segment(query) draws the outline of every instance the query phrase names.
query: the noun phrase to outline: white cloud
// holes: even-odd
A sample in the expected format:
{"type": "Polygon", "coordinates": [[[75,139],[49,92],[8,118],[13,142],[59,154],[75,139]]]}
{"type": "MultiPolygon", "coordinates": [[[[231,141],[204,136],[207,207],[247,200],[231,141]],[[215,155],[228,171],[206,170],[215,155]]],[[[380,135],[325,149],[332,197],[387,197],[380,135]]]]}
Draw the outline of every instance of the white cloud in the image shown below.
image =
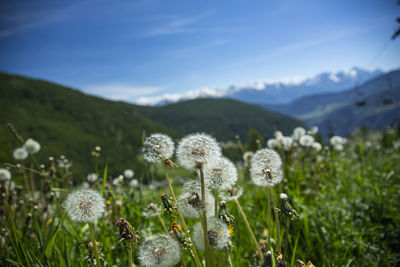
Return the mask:
{"type": "Polygon", "coordinates": [[[156,93],[165,89],[163,87],[151,86],[135,86],[123,84],[107,84],[105,85],[92,85],[82,86],[85,92],[110,99],[115,100],[132,101],[140,96],[144,96],[156,93]]]}

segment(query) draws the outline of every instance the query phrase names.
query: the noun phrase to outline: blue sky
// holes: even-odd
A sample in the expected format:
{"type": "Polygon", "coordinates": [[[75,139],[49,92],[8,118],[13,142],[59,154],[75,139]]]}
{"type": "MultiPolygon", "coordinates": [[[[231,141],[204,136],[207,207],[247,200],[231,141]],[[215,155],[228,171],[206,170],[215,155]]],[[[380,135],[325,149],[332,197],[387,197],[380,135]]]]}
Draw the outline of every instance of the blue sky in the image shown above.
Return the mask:
{"type": "Polygon", "coordinates": [[[312,1],[308,0],[212,1],[137,0],[125,1],[92,0],[68,1],[6,1],[0,0],[0,70],[48,80],[74,87],[86,92],[110,98],[134,102],[140,97],[172,93],[180,93],[201,88],[222,88],[252,82],[309,77],[324,71],[334,71],[345,70],[355,66],[371,70],[377,68],[384,70],[394,69],[400,67],[400,39],[389,41],[397,26],[395,19],[400,15],[400,9],[395,0],[336,0],[312,1]]]}

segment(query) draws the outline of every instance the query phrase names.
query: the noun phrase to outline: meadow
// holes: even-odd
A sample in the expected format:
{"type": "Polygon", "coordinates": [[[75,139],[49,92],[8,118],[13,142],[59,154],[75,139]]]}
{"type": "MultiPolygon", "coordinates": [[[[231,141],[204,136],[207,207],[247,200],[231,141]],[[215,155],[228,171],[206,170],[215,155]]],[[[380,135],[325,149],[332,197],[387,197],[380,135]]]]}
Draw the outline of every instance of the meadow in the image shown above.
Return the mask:
{"type": "Polygon", "coordinates": [[[9,138],[20,141],[21,149],[14,152],[14,162],[1,162],[1,213],[0,260],[2,266],[90,266],[100,262],[102,266],[338,266],[398,266],[400,259],[400,128],[373,132],[362,129],[347,138],[336,137],[324,142],[315,129],[296,128],[290,137],[278,132],[267,143],[251,140],[245,144],[238,138],[229,143],[219,143],[209,135],[196,134],[174,141],[166,136],[159,139],[150,134],[142,140],[143,153],[131,156],[140,164],[140,171],[129,165],[118,173],[108,173],[107,155],[102,151],[100,143],[87,153],[87,163],[92,171],[86,178],[73,174],[73,160],[61,155],[46,155],[47,161],[39,162],[36,155],[47,152],[40,149],[40,144],[11,127],[9,138]],[[236,158],[234,163],[221,162],[221,150],[227,158],[236,158]]]}

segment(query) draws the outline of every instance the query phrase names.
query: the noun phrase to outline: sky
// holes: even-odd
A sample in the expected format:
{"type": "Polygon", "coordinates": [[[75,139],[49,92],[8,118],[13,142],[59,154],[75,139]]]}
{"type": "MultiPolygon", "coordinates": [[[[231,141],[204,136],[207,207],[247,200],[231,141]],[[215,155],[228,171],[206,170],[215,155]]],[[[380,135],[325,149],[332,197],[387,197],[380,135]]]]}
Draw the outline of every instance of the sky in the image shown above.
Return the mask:
{"type": "Polygon", "coordinates": [[[0,71],[48,80],[78,89],[87,93],[128,102],[137,102],[144,97],[154,97],[166,94],[177,94],[210,88],[227,88],[231,86],[263,81],[294,80],[313,76],[321,72],[346,70],[356,66],[367,70],[380,69],[384,71],[400,68],[400,37],[394,41],[390,39],[397,27],[396,19],[400,14],[400,7],[395,0],[279,0],[219,1],[132,0],[128,1],[90,0],[75,1],[33,0],[8,1],[0,0],[0,71]]]}

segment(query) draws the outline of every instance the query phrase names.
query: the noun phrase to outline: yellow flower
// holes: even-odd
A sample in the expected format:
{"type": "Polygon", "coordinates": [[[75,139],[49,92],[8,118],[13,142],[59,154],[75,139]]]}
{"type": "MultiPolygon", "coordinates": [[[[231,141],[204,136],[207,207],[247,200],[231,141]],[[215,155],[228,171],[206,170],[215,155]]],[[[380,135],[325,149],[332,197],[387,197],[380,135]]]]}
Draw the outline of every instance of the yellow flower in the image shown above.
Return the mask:
{"type": "Polygon", "coordinates": [[[49,218],[47,222],[49,224],[51,224],[53,222],[53,218],[49,218]]]}
{"type": "Polygon", "coordinates": [[[110,200],[106,200],[105,204],[106,202],[106,205],[110,205],[111,203],[111,201],[110,200]]]}
{"type": "Polygon", "coordinates": [[[234,228],[232,224],[230,225],[229,226],[228,232],[230,236],[233,236],[234,230],[234,228]]]}
{"type": "Polygon", "coordinates": [[[263,235],[266,236],[270,235],[269,234],[269,231],[266,227],[263,231],[263,235]]]}

